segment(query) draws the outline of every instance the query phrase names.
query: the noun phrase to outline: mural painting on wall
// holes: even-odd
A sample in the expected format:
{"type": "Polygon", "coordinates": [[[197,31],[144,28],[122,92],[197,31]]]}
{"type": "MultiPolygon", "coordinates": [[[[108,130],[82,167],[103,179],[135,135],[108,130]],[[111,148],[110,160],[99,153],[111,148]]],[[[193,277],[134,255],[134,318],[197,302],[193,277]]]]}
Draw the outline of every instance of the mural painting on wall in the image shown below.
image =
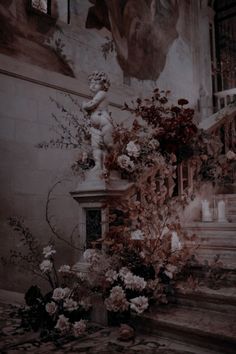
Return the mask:
{"type": "Polygon", "coordinates": [[[178,36],[176,26],[179,15],[178,0],[172,0],[89,0],[92,5],[89,9],[86,24],[86,28],[92,29],[93,28],[100,29],[104,27],[111,32],[117,54],[117,58],[120,65],[125,74],[132,77],[143,80],[147,79],[156,80],[164,68],[168,52],[171,45],[178,36]]]}
{"type": "Polygon", "coordinates": [[[57,1],[53,1],[49,2],[50,6],[50,12],[47,8],[48,4],[46,0],[16,0],[1,0],[0,5],[0,21],[1,25],[0,32],[0,53],[21,59],[26,62],[54,71],[70,76],[74,77],[74,73],[66,56],[63,52],[63,42],[58,38],[53,44],[49,42],[53,37],[54,33],[59,30],[57,25],[58,13],[58,8],[57,1]]]}

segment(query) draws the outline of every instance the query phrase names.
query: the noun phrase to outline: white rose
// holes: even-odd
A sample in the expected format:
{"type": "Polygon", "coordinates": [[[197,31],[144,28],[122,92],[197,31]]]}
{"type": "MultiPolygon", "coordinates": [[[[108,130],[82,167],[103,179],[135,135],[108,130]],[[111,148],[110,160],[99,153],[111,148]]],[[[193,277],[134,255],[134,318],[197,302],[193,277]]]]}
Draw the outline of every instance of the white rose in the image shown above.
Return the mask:
{"type": "Polygon", "coordinates": [[[39,265],[41,271],[43,272],[41,273],[46,273],[51,271],[53,266],[52,262],[49,260],[44,260],[40,265],[40,267],[39,265]]]}
{"type": "Polygon", "coordinates": [[[57,310],[57,305],[53,302],[49,302],[51,303],[47,303],[45,307],[46,311],[51,315],[53,315],[57,310]]]}
{"type": "Polygon", "coordinates": [[[131,141],[127,144],[126,149],[129,156],[138,157],[139,157],[140,153],[140,147],[137,143],[136,145],[133,141],[131,141]]]}

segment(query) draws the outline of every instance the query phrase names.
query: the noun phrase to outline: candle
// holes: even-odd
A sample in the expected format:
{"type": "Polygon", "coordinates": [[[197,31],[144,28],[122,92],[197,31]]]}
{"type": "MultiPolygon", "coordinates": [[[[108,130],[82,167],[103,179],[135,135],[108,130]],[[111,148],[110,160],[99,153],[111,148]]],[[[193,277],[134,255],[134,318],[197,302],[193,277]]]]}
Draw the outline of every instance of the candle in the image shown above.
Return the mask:
{"type": "Polygon", "coordinates": [[[226,221],[225,208],[225,202],[222,200],[221,199],[218,203],[218,222],[226,222],[227,220],[226,221]]]}
{"type": "Polygon", "coordinates": [[[212,215],[210,211],[209,205],[209,201],[205,200],[204,200],[201,202],[202,206],[202,221],[204,222],[208,222],[212,221],[212,215]]]}
{"type": "Polygon", "coordinates": [[[177,234],[174,230],[172,233],[171,244],[171,251],[174,252],[180,250],[181,250],[182,246],[181,247],[181,243],[177,234]]]}

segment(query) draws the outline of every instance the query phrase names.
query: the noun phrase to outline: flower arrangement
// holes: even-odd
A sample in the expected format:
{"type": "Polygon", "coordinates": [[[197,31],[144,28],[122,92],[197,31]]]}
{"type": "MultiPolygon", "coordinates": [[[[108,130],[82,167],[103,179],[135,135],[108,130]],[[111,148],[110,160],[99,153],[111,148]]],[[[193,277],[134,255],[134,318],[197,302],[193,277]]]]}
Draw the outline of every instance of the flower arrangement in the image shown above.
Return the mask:
{"type": "MultiPolygon", "coordinates": [[[[54,259],[56,252],[51,243],[43,249],[43,259],[37,256],[33,270],[50,283],[51,291],[44,297],[38,287],[31,287],[26,296],[26,302],[29,307],[26,311],[28,322],[35,329],[42,328],[64,334],[82,335],[85,331],[90,305],[88,300],[94,292],[102,294],[106,310],[112,314],[128,314],[132,312],[140,315],[153,304],[166,304],[173,298],[179,279],[183,280],[184,273],[192,257],[195,247],[195,235],[188,236],[181,226],[179,216],[186,204],[189,195],[179,197],[174,195],[177,165],[183,161],[191,161],[195,166],[195,172],[201,179],[208,179],[211,175],[210,164],[217,160],[221,167],[216,167],[217,171],[213,178],[218,179],[225,175],[229,164],[236,160],[235,152],[229,152],[221,158],[221,146],[217,139],[208,139],[207,133],[199,131],[193,120],[194,111],[187,107],[188,101],[180,98],[177,105],[170,105],[168,98],[169,93],[155,89],[150,99],[137,99],[131,107],[125,104],[124,109],[130,112],[134,118],[129,127],[119,124],[114,124],[113,138],[114,146],[107,154],[105,164],[106,170],[103,177],[109,180],[111,171],[118,171],[121,177],[133,183],[135,192],[132,196],[124,193],[123,197],[107,200],[106,205],[109,211],[109,230],[103,238],[94,243],[95,247],[99,244],[100,248],[86,249],[83,256],[89,266],[88,273],[82,274],[75,265],[61,265],[57,270],[54,259]]],[[[60,138],[39,145],[45,148],[52,146],[57,147],[75,148],[80,150],[78,158],[72,167],[74,171],[83,171],[93,166],[89,138],[89,121],[78,119],[58,103],[58,107],[65,115],[65,124],[61,124],[59,120],[55,118],[62,131],[60,138]],[[71,126],[75,129],[76,133],[71,132],[71,126]]],[[[33,247],[38,251],[39,246],[31,240],[30,232],[25,232],[33,247]]],[[[27,262],[34,260],[34,248],[27,262]]],[[[56,235],[55,229],[49,224],[52,232],[56,235]]],[[[18,231],[24,230],[18,225],[18,231]]]]}
{"type": "Polygon", "coordinates": [[[91,307],[90,298],[90,293],[88,285],[85,278],[77,271],[76,266],[72,267],[63,264],[57,271],[54,258],[56,251],[51,244],[43,248],[43,258],[39,266],[40,271],[42,276],[47,279],[51,287],[51,291],[44,296],[38,286],[31,286],[25,295],[25,299],[27,307],[21,311],[22,323],[24,328],[36,330],[41,329],[42,336],[68,335],[77,337],[86,333],[87,327],[87,322],[89,318],[89,312],[91,307]]]}

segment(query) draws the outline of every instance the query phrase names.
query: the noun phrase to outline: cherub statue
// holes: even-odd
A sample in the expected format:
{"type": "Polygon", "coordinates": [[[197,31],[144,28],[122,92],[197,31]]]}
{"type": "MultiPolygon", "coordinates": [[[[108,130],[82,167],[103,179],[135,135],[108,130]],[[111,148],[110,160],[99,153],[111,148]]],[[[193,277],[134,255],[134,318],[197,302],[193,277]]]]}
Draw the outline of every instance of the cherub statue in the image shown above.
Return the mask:
{"type": "Polygon", "coordinates": [[[106,74],[103,72],[94,71],[88,78],[89,80],[89,85],[90,91],[94,94],[93,99],[89,101],[82,104],[82,109],[84,114],[88,115],[91,121],[91,126],[90,130],[91,136],[91,144],[93,152],[93,156],[95,163],[93,170],[103,170],[105,156],[108,149],[112,147],[112,132],[113,128],[110,115],[109,116],[108,107],[107,92],[110,86],[110,82],[106,74]]]}

